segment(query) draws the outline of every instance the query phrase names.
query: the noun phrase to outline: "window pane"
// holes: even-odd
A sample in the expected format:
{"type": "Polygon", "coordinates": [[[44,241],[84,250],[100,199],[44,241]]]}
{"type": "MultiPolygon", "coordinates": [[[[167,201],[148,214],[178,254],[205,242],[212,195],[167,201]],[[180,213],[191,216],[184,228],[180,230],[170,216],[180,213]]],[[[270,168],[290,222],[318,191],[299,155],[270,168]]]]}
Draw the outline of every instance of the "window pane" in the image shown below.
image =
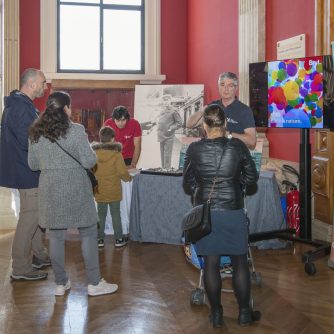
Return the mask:
{"type": "Polygon", "coordinates": [[[70,69],[77,70],[100,70],[100,47],[99,43],[100,35],[99,8],[92,7],[74,6],[67,5],[65,6],[61,6],[60,13],[60,63],[59,68],[62,70],[70,69]]]}
{"type": "Polygon", "coordinates": [[[107,4],[124,5],[130,5],[141,6],[142,4],[142,0],[110,0],[103,0],[103,4],[107,4]]]}
{"type": "Polygon", "coordinates": [[[104,69],[125,70],[141,70],[141,15],[139,11],[109,10],[104,10],[104,69]]]}
{"type": "Polygon", "coordinates": [[[60,0],[61,3],[69,3],[67,2],[76,3],[83,3],[87,4],[85,3],[92,4],[99,4],[100,2],[100,0],[60,0]]]}

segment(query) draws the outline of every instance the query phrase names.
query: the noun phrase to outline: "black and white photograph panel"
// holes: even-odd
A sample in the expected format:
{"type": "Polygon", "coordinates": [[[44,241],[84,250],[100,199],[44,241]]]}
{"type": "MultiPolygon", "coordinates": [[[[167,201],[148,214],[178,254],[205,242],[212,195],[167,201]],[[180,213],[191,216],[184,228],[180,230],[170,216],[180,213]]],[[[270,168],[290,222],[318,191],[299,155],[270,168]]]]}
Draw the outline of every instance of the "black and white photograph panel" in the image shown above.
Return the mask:
{"type": "Polygon", "coordinates": [[[176,170],[180,168],[180,154],[184,145],[189,143],[193,138],[200,137],[195,129],[187,129],[185,125],[189,116],[203,108],[204,94],[204,85],[200,84],[198,85],[137,85],[135,89],[135,94],[134,117],[140,123],[142,130],[142,147],[141,156],[137,166],[143,169],[160,168],[163,170],[176,170]]]}

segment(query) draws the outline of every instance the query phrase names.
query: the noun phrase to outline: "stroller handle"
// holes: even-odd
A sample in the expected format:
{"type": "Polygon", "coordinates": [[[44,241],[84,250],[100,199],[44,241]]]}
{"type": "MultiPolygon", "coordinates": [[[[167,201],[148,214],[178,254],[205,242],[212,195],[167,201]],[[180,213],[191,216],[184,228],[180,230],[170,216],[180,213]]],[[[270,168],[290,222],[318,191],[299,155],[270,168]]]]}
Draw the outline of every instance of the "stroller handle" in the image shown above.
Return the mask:
{"type": "Polygon", "coordinates": [[[282,165],[283,170],[285,170],[295,175],[296,176],[297,176],[299,182],[300,178],[300,175],[298,171],[293,167],[289,165],[285,164],[282,165]]]}
{"type": "Polygon", "coordinates": [[[282,185],[286,185],[286,186],[290,187],[290,190],[297,190],[297,185],[287,180],[283,180],[282,183],[282,185]]]}

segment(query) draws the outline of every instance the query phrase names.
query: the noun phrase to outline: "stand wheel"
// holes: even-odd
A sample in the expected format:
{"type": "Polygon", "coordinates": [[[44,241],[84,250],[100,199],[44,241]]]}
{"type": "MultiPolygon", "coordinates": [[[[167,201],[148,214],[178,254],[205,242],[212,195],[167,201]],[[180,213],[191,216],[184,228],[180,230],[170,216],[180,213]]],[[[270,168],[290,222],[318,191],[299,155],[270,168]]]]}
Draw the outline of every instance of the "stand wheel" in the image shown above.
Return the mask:
{"type": "Polygon", "coordinates": [[[315,275],[317,271],[314,263],[312,262],[306,262],[304,267],[305,271],[308,275],[313,276],[315,275]]]}
{"type": "Polygon", "coordinates": [[[197,288],[191,292],[190,301],[191,304],[194,305],[202,305],[204,304],[205,294],[203,289],[197,288]]]}
{"type": "Polygon", "coordinates": [[[254,307],[254,299],[251,295],[250,300],[250,308],[253,309],[254,307]]]}
{"type": "Polygon", "coordinates": [[[255,283],[257,286],[261,286],[262,282],[262,277],[260,272],[252,272],[252,279],[255,283]]]}

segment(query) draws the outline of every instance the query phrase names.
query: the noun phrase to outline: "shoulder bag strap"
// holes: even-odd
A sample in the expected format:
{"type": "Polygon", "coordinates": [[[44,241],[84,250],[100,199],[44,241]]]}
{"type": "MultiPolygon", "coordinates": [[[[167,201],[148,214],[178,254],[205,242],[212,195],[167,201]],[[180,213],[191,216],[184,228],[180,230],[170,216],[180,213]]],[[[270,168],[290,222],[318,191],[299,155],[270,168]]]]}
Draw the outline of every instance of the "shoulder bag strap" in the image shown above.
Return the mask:
{"type": "Polygon", "coordinates": [[[54,142],[68,155],[74,160],[82,167],[85,169],[86,169],[81,163],[78,159],[77,159],[71,154],[66,150],[56,141],[54,142]]]}

